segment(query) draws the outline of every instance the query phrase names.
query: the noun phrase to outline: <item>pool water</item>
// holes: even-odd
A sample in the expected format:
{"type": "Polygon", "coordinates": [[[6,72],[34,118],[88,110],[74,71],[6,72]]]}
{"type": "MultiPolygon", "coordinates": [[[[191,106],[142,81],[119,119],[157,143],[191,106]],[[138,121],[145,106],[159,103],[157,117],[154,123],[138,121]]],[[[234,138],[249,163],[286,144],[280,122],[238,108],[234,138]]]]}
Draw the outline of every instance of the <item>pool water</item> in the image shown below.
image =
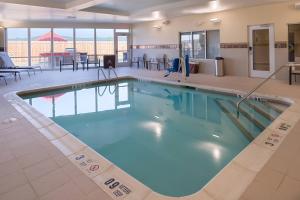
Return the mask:
{"type": "Polygon", "coordinates": [[[23,99],[102,155],[132,176],[156,192],[170,196],[184,196],[196,193],[257,136],[272,122],[250,105],[254,105],[275,118],[280,114],[261,102],[252,101],[248,104],[242,104],[242,108],[248,115],[241,114],[241,117],[234,122],[236,111],[234,105],[239,99],[234,96],[191,88],[174,86],[131,79],[127,79],[114,83],[107,83],[96,85],[91,85],[85,88],[58,90],[21,96],[23,99]],[[260,125],[253,123],[253,119],[259,121],[260,125]],[[236,126],[237,121],[243,128],[236,126]]]}

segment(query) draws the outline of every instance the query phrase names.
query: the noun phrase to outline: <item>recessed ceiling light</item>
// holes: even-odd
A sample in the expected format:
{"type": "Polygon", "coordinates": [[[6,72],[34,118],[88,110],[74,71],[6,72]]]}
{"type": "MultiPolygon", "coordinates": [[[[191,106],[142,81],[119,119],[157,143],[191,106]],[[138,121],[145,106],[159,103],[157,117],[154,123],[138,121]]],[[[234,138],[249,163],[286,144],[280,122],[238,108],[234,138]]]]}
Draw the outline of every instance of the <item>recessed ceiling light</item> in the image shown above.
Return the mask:
{"type": "Polygon", "coordinates": [[[152,14],[153,18],[158,19],[162,16],[161,15],[159,11],[153,11],[152,14]]]}
{"type": "Polygon", "coordinates": [[[209,2],[209,6],[213,9],[215,10],[216,9],[219,7],[219,2],[217,0],[213,0],[209,2]]]}

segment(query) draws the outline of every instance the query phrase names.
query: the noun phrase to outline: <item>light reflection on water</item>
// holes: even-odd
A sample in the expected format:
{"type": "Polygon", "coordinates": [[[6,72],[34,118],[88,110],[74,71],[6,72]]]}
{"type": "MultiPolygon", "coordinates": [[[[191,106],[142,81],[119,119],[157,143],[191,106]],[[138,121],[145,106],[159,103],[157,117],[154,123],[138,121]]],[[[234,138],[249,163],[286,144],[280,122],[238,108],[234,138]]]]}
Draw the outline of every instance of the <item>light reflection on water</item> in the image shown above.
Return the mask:
{"type": "MultiPolygon", "coordinates": [[[[79,90],[68,90],[44,93],[25,97],[26,101],[45,115],[52,118],[56,122],[84,142],[118,166],[155,191],[170,196],[180,196],[189,195],[198,191],[230,161],[236,155],[250,143],[241,132],[228,118],[216,104],[216,99],[235,99],[235,97],[213,93],[146,82],[129,80],[109,85],[100,85],[79,90]]],[[[254,133],[259,133],[254,125],[249,124],[250,130],[254,133]]]]}

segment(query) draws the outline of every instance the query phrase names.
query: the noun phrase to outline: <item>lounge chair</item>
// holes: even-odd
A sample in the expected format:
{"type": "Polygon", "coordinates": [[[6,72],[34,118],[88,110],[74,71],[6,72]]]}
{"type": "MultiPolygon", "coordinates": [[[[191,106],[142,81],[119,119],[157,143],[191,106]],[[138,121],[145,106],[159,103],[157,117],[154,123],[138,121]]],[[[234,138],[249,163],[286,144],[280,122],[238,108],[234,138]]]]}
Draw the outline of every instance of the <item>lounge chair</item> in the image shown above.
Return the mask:
{"type": "Polygon", "coordinates": [[[1,69],[0,72],[2,74],[10,74],[14,75],[15,80],[17,80],[17,76],[19,76],[20,81],[21,80],[21,76],[20,73],[23,72],[27,72],[30,77],[29,71],[26,69],[1,69]]]}
{"type": "Polygon", "coordinates": [[[12,70],[14,74],[14,71],[27,72],[29,76],[31,76],[30,75],[29,71],[33,71],[35,75],[35,70],[38,69],[41,71],[42,71],[41,67],[39,66],[16,66],[11,59],[7,52],[0,52],[0,70],[5,70],[7,71],[12,70]]]}

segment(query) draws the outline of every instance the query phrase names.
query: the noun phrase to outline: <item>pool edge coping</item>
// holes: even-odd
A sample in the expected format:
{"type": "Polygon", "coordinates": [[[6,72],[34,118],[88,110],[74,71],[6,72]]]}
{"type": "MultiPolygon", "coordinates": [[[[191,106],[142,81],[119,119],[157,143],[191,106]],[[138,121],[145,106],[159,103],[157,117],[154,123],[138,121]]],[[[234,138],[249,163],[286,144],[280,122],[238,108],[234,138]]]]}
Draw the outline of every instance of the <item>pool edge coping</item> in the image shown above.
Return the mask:
{"type": "MultiPolygon", "coordinates": [[[[58,89],[75,86],[82,87],[98,83],[104,83],[105,80],[92,81],[38,88],[26,90],[10,92],[4,95],[4,96],[17,111],[25,118],[75,165],[92,180],[113,199],[136,199],[140,200],[165,199],[198,199],[200,198],[209,200],[238,199],[254,179],[257,174],[264,166],[300,119],[300,100],[298,99],[256,93],[255,95],[263,98],[272,99],[291,104],[291,106],[280,115],[258,136],[210,180],[202,189],[195,193],[184,197],[169,197],[155,192],[115,165],[64,129],[49,118],[45,116],[24,101],[18,94],[58,89]],[[114,196],[113,191],[109,189],[104,183],[109,177],[113,177],[126,187],[132,191],[129,194],[119,197],[114,196]],[[270,138],[274,134],[278,136],[276,145],[270,146],[265,144],[266,138],[270,138]],[[281,125],[286,123],[289,127],[286,131],[282,131],[281,125]],[[79,161],[75,159],[84,154],[85,159],[79,161]],[[98,165],[98,169],[94,168],[92,172],[89,167],[98,165]],[[82,166],[82,162],[86,163],[90,161],[87,166],[82,166]],[[228,179],[231,179],[230,184],[226,183],[228,179]]],[[[117,79],[136,79],[180,86],[187,86],[199,89],[225,93],[235,95],[245,94],[245,92],[237,90],[204,85],[200,85],[196,83],[180,82],[175,82],[152,78],[143,78],[135,76],[123,76],[117,79]]]]}

